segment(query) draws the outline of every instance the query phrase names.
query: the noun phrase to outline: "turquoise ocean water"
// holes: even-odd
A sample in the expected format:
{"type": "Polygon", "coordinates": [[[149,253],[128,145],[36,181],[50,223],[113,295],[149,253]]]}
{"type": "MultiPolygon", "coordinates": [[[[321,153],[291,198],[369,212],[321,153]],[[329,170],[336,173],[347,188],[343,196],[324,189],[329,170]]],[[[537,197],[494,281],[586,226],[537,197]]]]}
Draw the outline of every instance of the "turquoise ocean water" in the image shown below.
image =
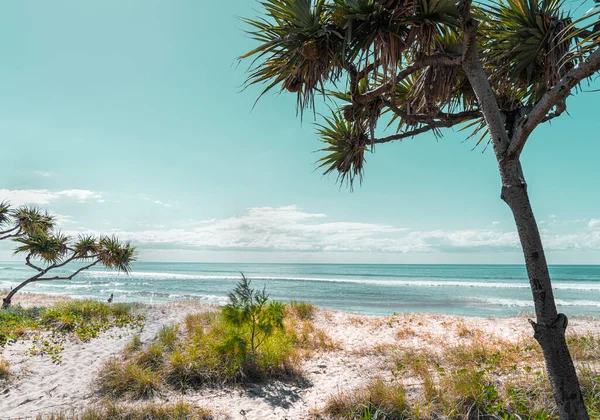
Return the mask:
{"type": "MultiPolygon", "coordinates": [[[[195,300],[206,303],[221,304],[226,302],[228,293],[239,279],[242,270],[258,288],[265,286],[273,298],[284,301],[295,300],[309,301],[319,306],[344,311],[378,315],[405,312],[424,312],[476,316],[508,316],[533,310],[530,291],[524,267],[515,265],[372,265],[350,264],[241,264],[191,263],[135,263],[130,275],[103,270],[85,272],[69,282],[48,282],[28,285],[24,291],[103,299],[114,293],[115,301],[156,303],[178,300],[195,300]]],[[[600,316],[600,266],[552,266],[551,270],[559,310],[568,314],[600,316]]],[[[0,263],[0,289],[8,289],[32,274],[32,270],[19,263],[0,263]]]]}

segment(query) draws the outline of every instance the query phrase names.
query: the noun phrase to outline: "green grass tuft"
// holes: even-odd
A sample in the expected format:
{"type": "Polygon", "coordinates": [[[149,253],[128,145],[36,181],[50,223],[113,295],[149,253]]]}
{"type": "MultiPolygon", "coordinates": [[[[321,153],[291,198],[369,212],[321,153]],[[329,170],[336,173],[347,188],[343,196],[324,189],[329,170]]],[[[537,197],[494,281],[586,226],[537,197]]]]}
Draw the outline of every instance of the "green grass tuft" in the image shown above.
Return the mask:
{"type": "Polygon", "coordinates": [[[353,394],[340,393],[330,398],[325,406],[324,411],[329,417],[337,419],[400,419],[411,418],[412,411],[406,400],[406,392],[402,384],[385,382],[381,378],[377,378],[369,384],[362,390],[353,394]]]}
{"type": "Polygon", "coordinates": [[[140,366],[135,360],[128,360],[124,362],[116,358],[108,360],[103,367],[97,379],[98,388],[102,394],[114,397],[127,397],[136,399],[149,398],[157,394],[161,387],[161,383],[159,375],[148,368],[140,366]]]}

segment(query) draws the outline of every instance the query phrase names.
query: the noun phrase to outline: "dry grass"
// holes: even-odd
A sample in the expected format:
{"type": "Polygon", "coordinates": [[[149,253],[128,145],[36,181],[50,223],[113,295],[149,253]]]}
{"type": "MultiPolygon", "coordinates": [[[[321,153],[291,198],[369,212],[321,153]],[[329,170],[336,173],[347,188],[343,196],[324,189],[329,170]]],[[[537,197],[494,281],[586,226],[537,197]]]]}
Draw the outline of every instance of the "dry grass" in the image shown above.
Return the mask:
{"type": "Polygon", "coordinates": [[[286,308],[288,313],[302,320],[311,320],[313,319],[317,309],[313,304],[306,302],[292,301],[286,308]]]}
{"type": "Polygon", "coordinates": [[[396,338],[400,340],[404,340],[410,338],[418,336],[416,332],[413,328],[409,327],[402,327],[397,330],[395,334],[396,338]]]}
{"type": "Polygon", "coordinates": [[[587,334],[567,334],[567,343],[572,356],[575,361],[587,362],[591,362],[600,360],[600,336],[589,333],[587,334]]]}
{"type": "Polygon", "coordinates": [[[0,381],[9,379],[11,375],[10,363],[6,360],[2,359],[0,359],[0,381]]]}
{"type": "MultiPolygon", "coordinates": [[[[434,351],[426,347],[416,348],[408,346],[384,345],[369,349],[369,353],[381,357],[392,372],[392,381],[386,381],[381,379],[353,392],[337,394],[329,399],[322,412],[327,417],[349,419],[372,419],[376,418],[405,419],[464,419],[468,418],[511,419],[557,419],[557,411],[545,370],[540,345],[532,338],[516,341],[510,341],[485,334],[482,330],[467,331],[466,325],[457,324],[455,332],[461,337],[461,344],[438,342],[434,351]],[[379,395],[404,395],[396,405],[379,395]],[[409,386],[411,392],[401,392],[402,388],[409,386]]],[[[592,334],[570,334],[567,340],[578,369],[579,377],[591,418],[600,418],[600,338],[592,334]]],[[[415,331],[407,327],[398,329],[400,339],[410,336],[415,331]]]]}
{"type": "Polygon", "coordinates": [[[387,419],[403,419],[410,415],[410,409],[406,401],[406,392],[403,386],[399,383],[388,383],[377,377],[362,390],[356,393],[340,393],[333,396],[329,399],[323,411],[331,418],[339,419],[374,419],[378,418],[387,419]]]}
{"type": "Polygon", "coordinates": [[[340,345],[337,343],[322,330],[316,327],[312,321],[308,320],[303,320],[300,318],[291,317],[285,320],[286,328],[297,347],[302,350],[301,356],[306,358],[312,356],[314,352],[323,351],[330,351],[339,349],[340,345]]]}
{"type": "Polygon", "coordinates": [[[191,405],[183,401],[173,404],[161,404],[151,403],[133,406],[118,404],[108,401],[99,404],[80,411],[63,411],[51,414],[37,416],[37,420],[145,420],[149,419],[160,420],[173,420],[178,419],[201,420],[214,420],[220,418],[211,411],[201,407],[191,405]]]}

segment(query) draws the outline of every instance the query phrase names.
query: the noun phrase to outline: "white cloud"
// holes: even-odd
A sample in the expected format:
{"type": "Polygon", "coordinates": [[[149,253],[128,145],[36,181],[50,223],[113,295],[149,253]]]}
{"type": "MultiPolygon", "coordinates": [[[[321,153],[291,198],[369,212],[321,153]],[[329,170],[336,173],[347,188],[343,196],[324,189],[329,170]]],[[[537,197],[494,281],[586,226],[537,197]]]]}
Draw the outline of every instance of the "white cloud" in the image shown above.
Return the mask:
{"type": "Polygon", "coordinates": [[[513,251],[518,249],[518,238],[515,232],[504,233],[490,230],[436,231],[418,231],[389,225],[361,222],[329,221],[325,214],[303,212],[293,205],[276,208],[268,207],[250,208],[243,214],[224,219],[211,219],[192,224],[187,222],[184,229],[142,229],[138,231],[120,232],[119,236],[133,241],[142,248],[183,249],[245,251],[294,252],[352,252],[371,253],[452,252],[456,251],[475,252],[482,250],[513,251]]]}
{"type": "Polygon", "coordinates": [[[499,221],[494,221],[493,220],[492,225],[496,226],[501,224],[501,222],[499,221]]]}
{"type": "Polygon", "coordinates": [[[75,199],[81,202],[93,199],[98,199],[102,198],[101,194],[88,190],[82,190],[76,189],[59,191],[55,192],[45,189],[36,189],[16,190],[0,189],[0,201],[5,200],[16,206],[27,204],[34,205],[45,205],[64,197],[75,199]]]}
{"type": "Polygon", "coordinates": [[[588,227],[592,229],[599,228],[600,228],[600,219],[591,219],[588,224],[588,227]]]}
{"type": "Polygon", "coordinates": [[[34,174],[43,177],[49,177],[53,176],[53,174],[52,172],[40,171],[34,171],[34,174]]]}
{"type": "Polygon", "coordinates": [[[166,207],[171,207],[171,205],[163,202],[159,200],[155,200],[154,203],[161,206],[166,207]]]}
{"type": "Polygon", "coordinates": [[[79,201],[84,201],[92,199],[101,199],[102,195],[96,192],[88,190],[73,189],[71,190],[67,190],[61,191],[56,194],[59,196],[64,196],[77,199],[79,201]]]}
{"type": "Polygon", "coordinates": [[[6,200],[16,207],[25,204],[37,204],[41,205],[50,203],[52,201],[58,199],[56,194],[44,189],[18,190],[14,190],[0,189],[0,200],[6,200]]]}

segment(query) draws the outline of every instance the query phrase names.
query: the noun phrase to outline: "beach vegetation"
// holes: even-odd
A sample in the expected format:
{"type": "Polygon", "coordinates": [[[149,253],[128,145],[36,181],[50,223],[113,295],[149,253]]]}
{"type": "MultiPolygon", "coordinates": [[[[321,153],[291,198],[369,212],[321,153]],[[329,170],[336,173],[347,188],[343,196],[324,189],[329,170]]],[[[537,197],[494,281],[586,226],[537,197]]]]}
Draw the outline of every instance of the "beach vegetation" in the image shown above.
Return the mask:
{"type": "MultiPolygon", "coordinates": [[[[378,378],[358,389],[334,394],[323,407],[323,412],[328,418],[353,419],[374,418],[397,419],[456,419],[475,418],[498,419],[558,419],[560,415],[551,387],[540,356],[542,349],[534,339],[525,339],[510,341],[482,333],[466,338],[460,343],[450,341],[438,343],[434,346],[410,347],[390,344],[379,346],[376,354],[384,358],[392,375],[389,379],[378,378]],[[405,396],[396,402],[391,398],[383,399],[380,395],[405,396]],[[404,392],[410,386],[411,393],[404,392]]],[[[600,374],[594,352],[598,336],[590,333],[582,334],[569,333],[568,338],[581,383],[582,393],[590,418],[599,417],[600,374]]]]}
{"type": "Polygon", "coordinates": [[[13,306],[6,310],[0,311],[0,351],[7,345],[15,342],[20,339],[32,339],[32,345],[27,352],[31,355],[47,355],[55,362],[61,364],[62,358],[60,354],[64,347],[64,343],[69,339],[87,342],[96,337],[100,334],[113,328],[142,329],[144,325],[144,316],[136,312],[137,305],[121,303],[117,304],[111,304],[89,300],[74,300],[65,302],[60,302],[48,307],[41,307],[23,308],[18,305],[13,306]]]}
{"type": "Polygon", "coordinates": [[[102,368],[97,383],[102,394],[118,397],[140,398],[151,394],[139,391],[140,388],[155,391],[164,387],[181,390],[194,389],[205,387],[258,382],[274,378],[286,379],[299,374],[299,360],[315,351],[328,351],[337,347],[324,331],[317,329],[309,319],[301,318],[294,309],[279,302],[271,301],[264,289],[252,289],[250,280],[243,276],[229,298],[230,302],[219,311],[210,311],[187,315],[182,328],[175,326],[162,327],[150,344],[143,345],[137,340],[129,344],[121,357],[113,359],[102,368]],[[149,384],[149,389],[139,383],[149,384]]]}
{"type": "Polygon", "coordinates": [[[0,358],[0,381],[6,380],[10,378],[11,374],[11,366],[9,362],[7,360],[0,358]]]}
{"type": "Polygon", "coordinates": [[[354,393],[341,393],[335,394],[329,398],[323,411],[328,417],[336,419],[358,419],[362,420],[389,419],[408,419],[412,418],[412,410],[407,402],[406,393],[406,389],[402,384],[397,382],[393,383],[387,382],[380,378],[376,378],[364,388],[354,393]]]}
{"type": "Polygon", "coordinates": [[[528,140],[537,128],[567,113],[567,99],[600,74],[600,9],[597,5],[586,13],[578,12],[578,5],[556,0],[497,0],[475,3],[470,0],[365,1],[345,0],[265,0],[260,2],[261,17],[243,19],[249,36],[258,44],[239,59],[250,62],[246,86],[264,85],[260,97],[271,90],[287,91],[296,96],[299,114],[309,109],[321,117],[315,128],[324,145],[318,164],[325,174],[337,173],[339,183],[351,188],[363,180],[367,155],[379,145],[416,137],[442,136],[444,129],[468,130],[465,136],[479,146],[493,150],[502,183],[501,196],[513,213],[522,248],[535,307],[534,336],[542,348],[549,379],[562,416],[566,418],[588,418],[576,372],[565,337],[568,317],[558,313],[540,231],[534,215],[521,162],[521,155],[528,140]],[[314,101],[320,95],[332,113],[328,116],[316,111],[314,101]]]}
{"type": "Polygon", "coordinates": [[[254,358],[257,350],[265,341],[275,333],[283,329],[283,321],[285,317],[285,307],[283,303],[270,300],[265,288],[261,289],[251,289],[251,281],[242,273],[242,278],[233,291],[229,296],[229,303],[222,309],[222,314],[226,322],[237,329],[230,339],[228,346],[238,347],[238,351],[245,357],[247,352],[249,363],[254,358]]]}
{"type": "Polygon", "coordinates": [[[101,393],[108,396],[116,398],[125,397],[136,399],[150,398],[156,395],[161,388],[161,383],[160,376],[149,367],[141,365],[147,360],[142,358],[137,364],[135,360],[129,360],[124,363],[118,358],[110,358],[104,365],[97,380],[98,387],[101,393]]]}
{"type": "Polygon", "coordinates": [[[214,420],[221,417],[214,414],[211,410],[181,401],[174,403],[145,403],[133,405],[118,404],[109,400],[105,400],[98,404],[86,408],[82,410],[61,411],[56,413],[36,416],[36,420],[145,420],[149,419],[158,420],[214,420]]]}
{"type": "Polygon", "coordinates": [[[136,260],[136,249],[128,242],[123,243],[115,236],[106,236],[80,235],[76,238],[72,238],[57,230],[55,217],[35,207],[29,207],[25,206],[14,209],[6,202],[0,202],[0,240],[10,240],[17,244],[13,254],[24,256],[26,266],[33,270],[34,274],[10,290],[3,299],[2,309],[7,309],[11,306],[13,297],[24,287],[31,283],[53,281],[69,281],[79,274],[97,265],[122,272],[129,273],[132,262],[136,260]],[[65,270],[70,270],[65,275],[65,270]]]}
{"type": "Polygon", "coordinates": [[[316,307],[312,303],[300,301],[292,300],[289,304],[288,308],[292,312],[301,320],[312,320],[316,312],[316,307]]]}

